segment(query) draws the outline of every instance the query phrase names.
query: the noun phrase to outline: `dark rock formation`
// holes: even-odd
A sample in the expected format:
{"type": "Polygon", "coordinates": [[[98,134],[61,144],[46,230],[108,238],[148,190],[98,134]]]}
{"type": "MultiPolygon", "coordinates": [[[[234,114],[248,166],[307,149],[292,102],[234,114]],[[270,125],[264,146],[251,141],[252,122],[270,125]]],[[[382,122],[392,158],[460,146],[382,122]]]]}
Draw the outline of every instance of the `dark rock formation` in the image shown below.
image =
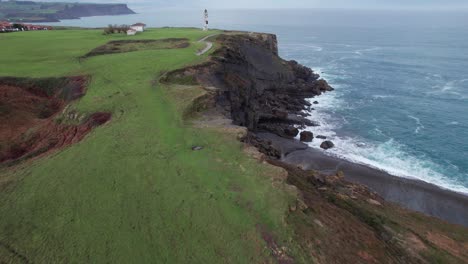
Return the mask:
{"type": "Polygon", "coordinates": [[[21,1],[10,1],[7,3],[4,1],[0,1],[0,17],[5,20],[37,23],[42,22],[58,22],[62,19],[78,19],[82,17],[112,15],[136,14],[133,10],[129,9],[126,4],[104,4],[82,3],[58,2],[53,3],[49,2],[21,1]]]}
{"type": "Polygon", "coordinates": [[[99,16],[108,15],[118,15],[131,14],[135,14],[134,10],[129,9],[126,4],[96,4],[80,3],[78,4],[72,4],[68,7],[54,14],[54,17],[58,19],[77,19],[81,17],[99,16]]]}
{"type": "Polygon", "coordinates": [[[319,146],[323,149],[327,150],[333,148],[335,146],[333,142],[329,141],[325,141],[319,146]]]}
{"type": "MultiPolygon", "coordinates": [[[[271,140],[267,137],[261,137],[252,133],[248,133],[247,137],[243,139],[245,140],[243,141],[255,147],[262,153],[272,158],[279,159],[283,156],[282,155],[281,150],[273,146],[273,141],[271,140]]],[[[270,134],[271,135],[275,136],[276,135],[270,134]]]]}
{"type": "Polygon", "coordinates": [[[305,142],[312,142],[314,138],[313,133],[308,131],[303,131],[302,133],[301,131],[300,137],[300,141],[305,142]]]}
{"type": "Polygon", "coordinates": [[[191,149],[194,151],[199,151],[204,149],[204,147],[200,146],[193,146],[191,149]]]}
{"type": "Polygon", "coordinates": [[[319,125],[305,118],[303,111],[309,109],[311,105],[306,99],[311,98],[324,92],[334,90],[328,84],[309,68],[303,66],[294,61],[285,61],[278,56],[276,36],[268,34],[246,34],[242,35],[220,35],[217,40],[222,43],[221,48],[214,53],[211,60],[204,64],[172,72],[165,78],[173,82],[178,80],[182,81],[192,77],[206,86],[212,86],[220,89],[217,98],[217,104],[224,114],[233,120],[234,125],[244,126],[253,132],[270,132],[282,137],[291,138],[297,136],[298,129],[306,126],[319,125]]]}
{"type": "Polygon", "coordinates": [[[327,139],[327,137],[322,135],[319,135],[315,137],[319,139],[325,139],[323,140],[327,139]]]}
{"type": "Polygon", "coordinates": [[[288,126],[290,127],[285,128],[284,132],[287,137],[291,137],[292,138],[296,137],[299,133],[299,129],[298,129],[294,127],[288,126]]]}
{"type": "Polygon", "coordinates": [[[292,153],[300,150],[304,150],[308,148],[308,145],[305,144],[296,140],[289,139],[281,137],[271,133],[260,133],[254,134],[250,133],[248,142],[250,143],[255,142],[252,145],[256,146],[261,145],[262,147],[258,149],[263,153],[271,157],[280,158],[284,157],[292,153]],[[269,155],[270,153],[274,153],[274,155],[269,155]]]}

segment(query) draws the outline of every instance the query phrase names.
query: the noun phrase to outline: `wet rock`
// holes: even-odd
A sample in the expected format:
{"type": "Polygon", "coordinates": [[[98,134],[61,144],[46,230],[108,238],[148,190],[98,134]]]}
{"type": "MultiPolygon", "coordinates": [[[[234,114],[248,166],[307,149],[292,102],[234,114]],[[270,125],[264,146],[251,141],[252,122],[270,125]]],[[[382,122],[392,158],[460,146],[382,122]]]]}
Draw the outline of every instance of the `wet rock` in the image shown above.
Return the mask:
{"type": "Polygon", "coordinates": [[[299,129],[298,129],[294,127],[291,126],[284,129],[284,131],[285,135],[289,137],[294,137],[292,138],[296,137],[299,133],[299,129]]]}
{"type": "Polygon", "coordinates": [[[320,103],[318,101],[314,101],[313,104],[317,104],[316,105],[320,103]]]}
{"type": "Polygon", "coordinates": [[[369,204],[377,206],[382,206],[382,205],[379,201],[372,199],[369,198],[367,201],[369,204]]]}
{"type": "Polygon", "coordinates": [[[283,110],[276,110],[278,109],[274,110],[273,111],[274,118],[275,117],[279,119],[287,119],[288,117],[288,112],[283,110]]]}
{"type": "Polygon", "coordinates": [[[325,141],[319,146],[323,149],[327,150],[333,148],[335,146],[333,142],[329,141],[325,141]]]}
{"type": "Polygon", "coordinates": [[[322,135],[319,135],[315,137],[319,139],[325,139],[323,140],[327,139],[327,137],[322,135]]]}
{"type": "Polygon", "coordinates": [[[321,91],[333,91],[334,89],[330,86],[326,80],[320,79],[322,80],[318,80],[315,84],[316,87],[321,91]]]}
{"type": "Polygon", "coordinates": [[[258,149],[258,151],[270,157],[276,158],[280,158],[282,154],[280,150],[276,148],[272,145],[272,141],[268,138],[263,138],[256,135],[252,133],[248,133],[248,134],[244,139],[243,141],[253,146],[258,149]]]}
{"type": "Polygon", "coordinates": [[[301,126],[319,126],[319,124],[306,118],[301,115],[289,114],[284,122],[288,123],[289,124],[293,124],[301,126]]]}
{"type": "MultiPolygon", "coordinates": [[[[277,153],[276,157],[281,157],[289,155],[291,153],[301,150],[306,150],[309,146],[305,144],[296,140],[288,139],[281,137],[271,133],[259,133],[254,136],[256,136],[256,142],[268,142],[268,146],[265,146],[265,143],[261,144],[264,146],[263,150],[267,150],[271,153],[277,153]]],[[[264,153],[267,154],[269,153],[264,153]]]]}
{"type": "Polygon", "coordinates": [[[303,131],[302,133],[301,131],[300,137],[300,141],[305,142],[312,142],[314,137],[312,132],[307,131],[303,131]]]}
{"type": "Polygon", "coordinates": [[[193,146],[192,149],[194,151],[199,151],[204,149],[204,147],[200,146],[193,146]]]}

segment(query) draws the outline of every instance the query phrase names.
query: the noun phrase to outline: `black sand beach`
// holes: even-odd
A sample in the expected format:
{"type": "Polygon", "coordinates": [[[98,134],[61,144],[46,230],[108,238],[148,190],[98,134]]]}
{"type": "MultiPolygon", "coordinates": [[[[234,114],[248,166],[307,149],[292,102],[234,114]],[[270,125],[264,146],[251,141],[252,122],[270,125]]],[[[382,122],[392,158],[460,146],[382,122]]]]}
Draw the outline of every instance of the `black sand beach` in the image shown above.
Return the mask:
{"type": "Polygon", "coordinates": [[[335,174],[339,171],[344,172],[346,180],[365,185],[377,193],[387,201],[396,203],[406,208],[421,212],[450,222],[468,227],[468,196],[441,188],[435,185],[418,180],[404,178],[391,175],[386,172],[360,164],[356,164],[342,159],[326,155],[323,151],[313,149],[298,141],[294,140],[285,139],[269,133],[260,133],[256,135],[261,138],[272,142],[272,146],[280,151],[282,155],[282,161],[291,164],[296,165],[306,170],[315,170],[327,174],[335,174]]]}

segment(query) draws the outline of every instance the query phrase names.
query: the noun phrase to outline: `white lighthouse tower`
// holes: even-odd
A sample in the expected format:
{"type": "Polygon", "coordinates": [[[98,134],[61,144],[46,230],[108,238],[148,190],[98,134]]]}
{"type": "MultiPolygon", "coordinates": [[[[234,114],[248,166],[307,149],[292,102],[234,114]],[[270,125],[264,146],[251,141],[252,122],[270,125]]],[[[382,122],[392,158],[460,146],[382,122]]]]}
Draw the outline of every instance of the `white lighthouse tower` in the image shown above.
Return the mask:
{"type": "Polygon", "coordinates": [[[204,23],[203,30],[206,31],[208,30],[208,23],[209,25],[208,18],[208,11],[209,10],[205,9],[204,14],[204,23]]]}

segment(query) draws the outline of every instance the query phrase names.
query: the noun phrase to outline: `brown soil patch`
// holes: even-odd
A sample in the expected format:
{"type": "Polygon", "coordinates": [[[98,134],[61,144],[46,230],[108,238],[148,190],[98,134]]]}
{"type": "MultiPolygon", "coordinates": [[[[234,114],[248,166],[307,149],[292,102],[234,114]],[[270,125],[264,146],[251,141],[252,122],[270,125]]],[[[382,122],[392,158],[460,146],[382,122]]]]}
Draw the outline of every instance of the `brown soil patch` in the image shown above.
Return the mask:
{"type": "Polygon", "coordinates": [[[378,261],[372,256],[368,253],[364,251],[359,251],[358,254],[358,256],[362,258],[366,263],[378,263],[378,261]]]}
{"type": "Polygon", "coordinates": [[[406,244],[410,249],[414,249],[417,253],[427,250],[427,247],[422,240],[418,238],[415,234],[411,233],[409,233],[406,238],[406,244]]]}
{"type": "Polygon", "coordinates": [[[130,52],[144,50],[174,49],[188,48],[190,44],[188,39],[182,38],[167,38],[169,39],[153,40],[123,40],[111,41],[104,45],[98,47],[94,49],[81,58],[84,58],[101,55],[110,54],[130,52]]]}
{"type": "Polygon", "coordinates": [[[463,243],[458,243],[452,239],[444,235],[438,233],[432,232],[428,232],[426,236],[426,239],[438,247],[446,251],[455,256],[459,257],[463,259],[467,259],[468,257],[468,245],[467,243],[461,244],[463,243]]]}
{"type": "Polygon", "coordinates": [[[287,254],[288,249],[285,247],[281,247],[277,242],[275,238],[271,233],[267,231],[265,227],[258,225],[257,228],[260,232],[262,237],[270,251],[275,260],[280,264],[291,264],[295,263],[294,259],[287,254]]]}
{"type": "Polygon", "coordinates": [[[392,234],[387,226],[392,222],[382,218],[374,211],[374,206],[368,204],[369,194],[357,188],[350,188],[336,176],[336,180],[331,181],[330,177],[324,177],[313,172],[304,171],[299,168],[276,161],[270,160],[270,164],[284,168],[288,173],[288,183],[297,187],[301,192],[306,206],[299,210],[291,210],[287,220],[295,229],[295,238],[303,247],[311,257],[321,263],[418,263],[419,259],[407,253],[397,241],[397,234],[392,234]]]}
{"type": "Polygon", "coordinates": [[[79,76],[78,77],[33,79],[23,78],[0,78],[0,164],[11,165],[23,160],[37,156],[46,152],[78,142],[93,128],[107,122],[111,116],[107,113],[96,113],[90,116],[83,122],[77,125],[59,124],[55,121],[55,116],[63,110],[66,104],[84,95],[87,78],[79,76]]]}

